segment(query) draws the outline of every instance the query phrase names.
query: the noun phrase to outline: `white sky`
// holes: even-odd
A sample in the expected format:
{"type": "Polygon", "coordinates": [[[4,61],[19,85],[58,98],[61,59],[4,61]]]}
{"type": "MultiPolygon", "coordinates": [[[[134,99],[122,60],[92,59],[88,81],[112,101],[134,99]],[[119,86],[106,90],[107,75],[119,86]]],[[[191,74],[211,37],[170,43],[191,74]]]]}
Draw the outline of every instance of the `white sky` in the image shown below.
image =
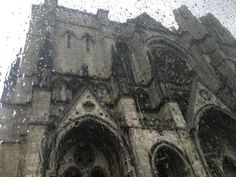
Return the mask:
{"type": "MultiPolygon", "coordinates": [[[[146,12],[158,21],[162,22],[165,27],[177,26],[173,17],[172,11],[182,5],[186,5],[192,12],[192,13],[198,17],[210,12],[216,16],[221,22],[225,26],[236,36],[236,0],[59,0],[59,5],[90,12],[95,13],[99,7],[110,11],[109,16],[111,20],[123,22],[128,18],[132,18],[144,12],[146,12]]],[[[0,96],[1,94],[3,85],[3,81],[7,71],[11,63],[17,57],[15,57],[21,47],[23,48],[27,31],[28,31],[28,25],[30,20],[31,4],[38,4],[43,3],[44,0],[9,0],[7,1],[2,1],[0,8],[0,19],[1,23],[0,34],[0,71],[2,74],[0,77],[0,96]]]]}

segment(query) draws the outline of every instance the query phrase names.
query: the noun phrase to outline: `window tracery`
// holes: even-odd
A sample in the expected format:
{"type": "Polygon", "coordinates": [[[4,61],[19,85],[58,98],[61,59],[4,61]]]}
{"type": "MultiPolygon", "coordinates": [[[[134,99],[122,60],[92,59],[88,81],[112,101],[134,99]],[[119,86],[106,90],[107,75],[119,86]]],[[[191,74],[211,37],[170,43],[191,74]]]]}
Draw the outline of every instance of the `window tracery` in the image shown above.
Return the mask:
{"type": "Polygon", "coordinates": [[[77,144],[67,152],[63,158],[63,162],[62,160],[60,164],[59,176],[62,177],[108,177],[112,174],[108,175],[107,169],[109,168],[109,161],[103,152],[98,148],[94,145],[88,142],[84,141],[77,144]]]}
{"type": "Polygon", "coordinates": [[[161,145],[157,146],[153,154],[152,155],[152,166],[154,170],[154,175],[157,177],[191,177],[192,175],[191,169],[189,166],[187,162],[181,154],[171,147],[165,144],[159,144],[161,145]]]}
{"type": "Polygon", "coordinates": [[[67,39],[67,48],[69,48],[70,50],[71,46],[71,35],[72,37],[71,32],[67,32],[66,34],[68,35],[66,35],[67,39]]]}
{"type": "Polygon", "coordinates": [[[200,118],[198,126],[199,126],[198,131],[198,136],[201,150],[203,154],[205,160],[208,166],[210,174],[214,177],[223,177],[225,176],[230,177],[236,175],[236,167],[234,162],[227,157],[227,154],[232,154],[236,153],[235,146],[235,142],[231,138],[235,139],[234,135],[236,130],[234,127],[236,127],[236,121],[231,117],[225,113],[219,110],[211,108],[203,113],[203,114],[200,118]]]}
{"type": "Polygon", "coordinates": [[[153,56],[154,59],[153,64],[154,64],[153,68],[155,77],[157,77],[160,81],[169,83],[180,84],[187,84],[191,83],[193,74],[190,68],[184,59],[176,53],[171,50],[167,48],[158,47],[154,47],[151,52],[153,56]]]}
{"type": "Polygon", "coordinates": [[[79,144],[78,144],[76,148],[75,147],[74,156],[74,160],[77,165],[85,167],[88,167],[93,165],[95,160],[95,156],[93,147],[91,146],[92,145],[84,142],[79,144]]]}

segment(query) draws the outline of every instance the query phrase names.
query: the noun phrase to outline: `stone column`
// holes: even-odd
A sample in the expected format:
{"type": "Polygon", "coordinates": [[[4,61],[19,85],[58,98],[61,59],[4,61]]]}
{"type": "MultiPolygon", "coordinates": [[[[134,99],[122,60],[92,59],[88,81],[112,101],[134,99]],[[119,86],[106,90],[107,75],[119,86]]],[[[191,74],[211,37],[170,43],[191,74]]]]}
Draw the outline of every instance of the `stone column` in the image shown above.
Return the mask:
{"type": "Polygon", "coordinates": [[[207,174],[201,160],[199,155],[197,151],[194,143],[192,139],[189,131],[186,124],[183,116],[180,109],[178,104],[173,102],[171,103],[166,103],[166,107],[169,111],[170,115],[173,119],[175,123],[177,133],[182,143],[183,147],[184,150],[190,161],[190,165],[192,166],[193,170],[194,173],[196,177],[207,177],[207,174]]]}
{"type": "Polygon", "coordinates": [[[32,115],[30,119],[29,126],[29,133],[27,138],[26,147],[27,151],[24,159],[25,163],[24,164],[25,169],[24,172],[24,177],[41,177],[43,176],[42,171],[43,158],[42,153],[42,145],[45,134],[44,134],[48,124],[49,120],[49,113],[50,105],[51,93],[47,91],[39,89],[40,90],[34,90],[34,93],[32,107],[32,115]]]}

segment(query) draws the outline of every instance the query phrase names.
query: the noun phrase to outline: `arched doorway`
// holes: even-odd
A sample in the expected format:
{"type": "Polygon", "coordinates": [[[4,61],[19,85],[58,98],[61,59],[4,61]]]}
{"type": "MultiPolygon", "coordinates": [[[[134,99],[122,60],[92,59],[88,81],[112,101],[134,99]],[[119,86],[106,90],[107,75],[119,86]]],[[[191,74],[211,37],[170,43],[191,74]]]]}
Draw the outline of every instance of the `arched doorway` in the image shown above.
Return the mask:
{"type": "Polygon", "coordinates": [[[152,156],[152,166],[154,171],[154,175],[157,177],[191,177],[192,175],[192,171],[190,167],[187,162],[178,149],[164,143],[159,145],[155,148],[155,149],[152,156]]]}
{"type": "Polygon", "coordinates": [[[86,118],[82,118],[79,120],[74,122],[73,125],[68,126],[69,128],[63,133],[57,146],[57,152],[55,160],[55,172],[56,176],[61,177],[116,177],[125,176],[127,173],[128,165],[127,161],[128,152],[125,147],[126,146],[123,142],[118,133],[116,132],[110,127],[101,122],[94,117],[90,117],[86,118]]]}
{"type": "Polygon", "coordinates": [[[197,131],[195,136],[197,143],[199,147],[198,148],[200,152],[203,156],[209,172],[212,177],[228,177],[235,176],[236,172],[235,164],[236,158],[236,120],[230,115],[223,110],[211,107],[203,112],[199,118],[199,121],[197,125],[197,131]]]}

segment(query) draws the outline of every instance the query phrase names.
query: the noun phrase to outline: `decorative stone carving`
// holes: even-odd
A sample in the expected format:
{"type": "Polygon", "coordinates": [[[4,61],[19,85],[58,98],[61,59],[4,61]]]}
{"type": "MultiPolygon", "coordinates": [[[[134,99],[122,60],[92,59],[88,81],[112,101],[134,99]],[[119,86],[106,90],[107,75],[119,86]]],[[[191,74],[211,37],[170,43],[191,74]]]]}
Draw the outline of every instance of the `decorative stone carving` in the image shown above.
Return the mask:
{"type": "Polygon", "coordinates": [[[66,170],[62,177],[82,177],[82,175],[79,169],[73,166],[72,166],[66,170]]]}
{"type": "Polygon", "coordinates": [[[84,108],[86,112],[92,112],[95,108],[95,104],[94,103],[90,101],[87,101],[83,103],[83,108],[84,108]]]}
{"type": "Polygon", "coordinates": [[[156,77],[162,82],[172,83],[177,84],[187,84],[191,83],[193,75],[193,74],[190,68],[186,62],[185,59],[180,56],[172,51],[165,48],[157,48],[159,47],[152,49],[152,54],[154,59],[153,64],[154,62],[153,68],[155,75],[154,77],[156,77]]]}
{"type": "Polygon", "coordinates": [[[88,65],[86,64],[82,64],[81,66],[82,76],[89,76],[89,72],[88,65]]]}
{"type": "Polygon", "coordinates": [[[134,98],[136,101],[136,103],[139,109],[144,110],[151,109],[152,107],[150,98],[146,91],[140,88],[137,88],[134,92],[134,98]]]}
{"type": "Polygon", "coordinates": [[[156,130],[160,132],[162,132],[164,130],[173,130],[175,126],[173,120],[170,119],[166,120],[160,119],[157,117],[148,117],[148,115],[146,115],[142,118],[140,118],[140,122],[143,126],[147,128],[156,130]]]}
{"type": "Polygon", "coordinates": [[[201,148],[201,150],[208,165],[210,173],[213,177],[234,176],[236,173],[236,168],[234,169],[233,167],[227,168],[227,176],[224,172],[222,166],[225,162],[226,154],[235,154],[235,142],[231,138],[235,139],[235,129],[236,123],[235,119],[223,111],[211,108],[211,109],[205,111],[200,118],[199,123],[198,135],[201,148]]]}
{"type": "Polygon", "coordinates": [[[199,93],[200,95],[203,100],[208,101],[211,99],[209,94],[206,90],[202,89],[199,91],[199,93]]]}
{"type": "MultiPolygon", "coordinates": [[[[87,121],[85,117],[80,121],[74,121],[72,124],[74,125],[69,125],[63,129],[68,131],[63,137],[65,138],[60,138],[61,141],[58,145],[57,157],[54,161],[57,167],[55,170],[58,177],[70,177],[67,175],[71,175],[73,177],[81,176],[94,177],[111,177],[126,176],[127,171],[125,170],[130,169],[129,164],[125,164],[127,163],[126,159],[130,159],[125,149],[127,145],[120,144],[122,140],[117,141],[117,135],[114,136],[114,133],[109,131],[111,127],[107,128],[102,122],[101,124],[99,120],[91,119],[87,119],[87,121]],[[72,127],[69,131],[68,127],[72,127]]],[[[49,159],[52,161],[54,159],[49,159]]]]}

